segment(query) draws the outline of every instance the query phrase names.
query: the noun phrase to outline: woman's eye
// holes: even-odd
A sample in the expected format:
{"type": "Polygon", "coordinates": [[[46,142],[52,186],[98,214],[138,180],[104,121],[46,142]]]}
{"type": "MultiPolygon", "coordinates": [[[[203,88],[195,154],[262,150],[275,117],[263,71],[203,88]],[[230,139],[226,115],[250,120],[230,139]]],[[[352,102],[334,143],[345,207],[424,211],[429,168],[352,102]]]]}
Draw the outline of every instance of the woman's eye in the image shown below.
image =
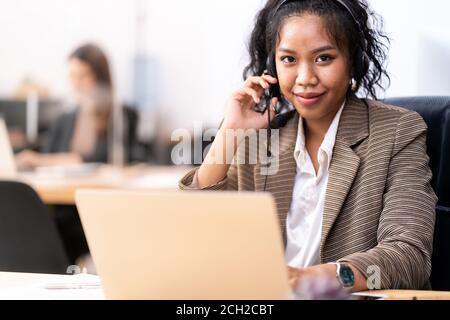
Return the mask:
{"type": "Polygon", "coordinates": [[[286,57],[281,57],[281,61],[286,64],[291,64],[295,62],[296,61],[294,57],[290,56],[284,56],[286,57]]]}
{"type": "Polygon", "coordinates": [[[324,63],[329,62],[333,60],[333,57],[326,55],[322,55],[320,56],[316,59],[317,64],[318,63],[324,63]]]}

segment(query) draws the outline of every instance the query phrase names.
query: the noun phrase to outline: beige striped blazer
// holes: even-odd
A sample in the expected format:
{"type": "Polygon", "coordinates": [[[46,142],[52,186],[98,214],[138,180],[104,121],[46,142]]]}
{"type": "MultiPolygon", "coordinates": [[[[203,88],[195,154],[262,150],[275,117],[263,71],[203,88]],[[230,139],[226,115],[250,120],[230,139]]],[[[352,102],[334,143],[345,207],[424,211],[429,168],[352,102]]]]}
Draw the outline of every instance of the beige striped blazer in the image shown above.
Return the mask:
{"type": "MultiPolygon", "coordinates": [[[[341,261],[351,263],[376,285],[377,279],[382,289],[420,289],[427,287],[430,274],[435,214],[436,197],[430,184],[432,175],[428,165],[429,159],[426,152],[426,125],[421,117],[415,112],[369,100],[364,101],[353,97],[347,101],[341,117],[330,167],[321,234],[320,259],[322,263],[341,261]]],[[[281,230],[286,240],[286,220],[292,197],[296,171],[296,163],[293,155],[297,136],[299,116],[295,116],[280,132],[278,173],[267,178],[266,190],[272,194],[276,202],[281,230]]],[[[260,174],[261,163],[232,165],[225,180],[205,190],[215,190],[264,191],[265,176],[260,174]]],[[[180,182],[180,189],[196,189],[194,182],[196,170],[192,170],[180,182]]]]}

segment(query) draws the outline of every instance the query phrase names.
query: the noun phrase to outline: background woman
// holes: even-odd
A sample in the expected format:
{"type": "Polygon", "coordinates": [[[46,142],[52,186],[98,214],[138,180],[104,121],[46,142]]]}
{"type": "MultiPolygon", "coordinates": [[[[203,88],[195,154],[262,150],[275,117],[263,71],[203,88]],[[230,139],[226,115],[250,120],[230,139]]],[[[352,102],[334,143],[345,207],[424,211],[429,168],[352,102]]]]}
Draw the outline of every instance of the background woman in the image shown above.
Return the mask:
{"type": "MultiPolygon", "coordinates": [[[[113,85],[108,60],[103,51],[97,45],[87,44],[76,49],[69,57],[68,63],[69,73],[69,80],[77,107],[74,111],[61,115],[50,130],[47,143],[42,153],[27,150],[19,154],[16,158],[17,163],[20,168],[33,168],[39,166],[64,165],[76,164],[84,162],[101,162],[105,164],[108,160],[109,138],[111,125],[113,98],[113,85]]],[[[128,159],[130,159],[131,147],[136,139],[137,114],[130,109],[126,108],[124,113],[126,126],[125,145],[128,149],[128,159]]]]}

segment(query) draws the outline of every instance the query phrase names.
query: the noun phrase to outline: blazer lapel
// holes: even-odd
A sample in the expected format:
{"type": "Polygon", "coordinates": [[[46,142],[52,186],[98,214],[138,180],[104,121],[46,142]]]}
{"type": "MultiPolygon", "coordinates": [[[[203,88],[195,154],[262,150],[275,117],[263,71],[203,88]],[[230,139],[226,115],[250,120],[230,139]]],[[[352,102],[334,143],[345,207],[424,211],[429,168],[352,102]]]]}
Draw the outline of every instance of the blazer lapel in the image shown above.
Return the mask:
{"type": "Polygon", "coordinates": [[[368,112],[367,107],[362,101],[355,98],[349,98],[344,108],[341,118],[338,130],[332,159],[329,170],[329,177],[324,208],[321,241],[320,256],[322,261],[322,254],[326,241],[347,197],[357,173],[360,165],[360,157],[356,154],[352,148],[364,139],[368,137],[369,133],[368,124],[368,112]]]}
{"type": "MultiPolygon", "coordinates": [[[[278,146],[272,148],[272,156],[271,166],[278,168],[275,174],[267,176],[267,183],[265,175],[261,174],[264,170],[264,166],[259,163],[255,166],[254,172],[255,180],[255,190],[260,192],[264,191],[264,186],[266,185],[265,191],[271,193],[274,197],[277,207],[277,211],[284,240],[286,241],[286,222],[287,214],[291,205],[293,189],[296,175],[296,162],[293,155],[297,138],[299,116],[296,114],[287,124],[285,127],[279,130],[278,146]]],[[[261,144],[265,147],[265,142],[261,144]]]]}

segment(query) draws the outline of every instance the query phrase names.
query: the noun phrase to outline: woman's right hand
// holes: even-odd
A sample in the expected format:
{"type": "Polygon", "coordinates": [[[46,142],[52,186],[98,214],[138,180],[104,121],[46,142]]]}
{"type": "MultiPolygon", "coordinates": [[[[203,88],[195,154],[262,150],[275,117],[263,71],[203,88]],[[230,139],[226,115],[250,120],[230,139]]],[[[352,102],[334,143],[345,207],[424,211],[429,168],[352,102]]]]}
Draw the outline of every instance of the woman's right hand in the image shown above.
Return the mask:
{"type": "Polygon", "coordinates": [[[229,129],[262,129],[268,127],[268,121],[267,112],[270,112],[271,118],[275,116],[275,106],[277,102],[277,98],[273,98],[271,102],[271,107],[266,110],[264,114],[255,112],[255,108],[261,101],[262,94],[271,86],[277,83],[277,79],[269,75],[264,75],[260,77],[251,77],[246,80],[242,88],[233,93],[228,102],[226,108],[225,116],[222,128],[229,129]]]}
{"type": "Polygon", "coordinates": [[[244,130],[251,129],[262,129],[268,127],[268,120],[267,111],[273,118],[275,115],[274,107],[277,102],[277,97],[271,100],[272,107],[267,108],[264,114],[255,112],[255,107],[259,103],[264,92],[269,86],[277,83],[277,79],[267,75],[259,77],[252,77],[246,80],[243,87],[232,94],[227,104],[225,116],[222,126],[217,135],[202,165],[198,170],[197,179],[198,183],[197,187],[201,189],[210,186],[214,185],[223,180],[226,176],[239,144],[237,137],[232,137],[232,140],[228,140],[227,129],[235,130],[240,129],[244,130]]]}

